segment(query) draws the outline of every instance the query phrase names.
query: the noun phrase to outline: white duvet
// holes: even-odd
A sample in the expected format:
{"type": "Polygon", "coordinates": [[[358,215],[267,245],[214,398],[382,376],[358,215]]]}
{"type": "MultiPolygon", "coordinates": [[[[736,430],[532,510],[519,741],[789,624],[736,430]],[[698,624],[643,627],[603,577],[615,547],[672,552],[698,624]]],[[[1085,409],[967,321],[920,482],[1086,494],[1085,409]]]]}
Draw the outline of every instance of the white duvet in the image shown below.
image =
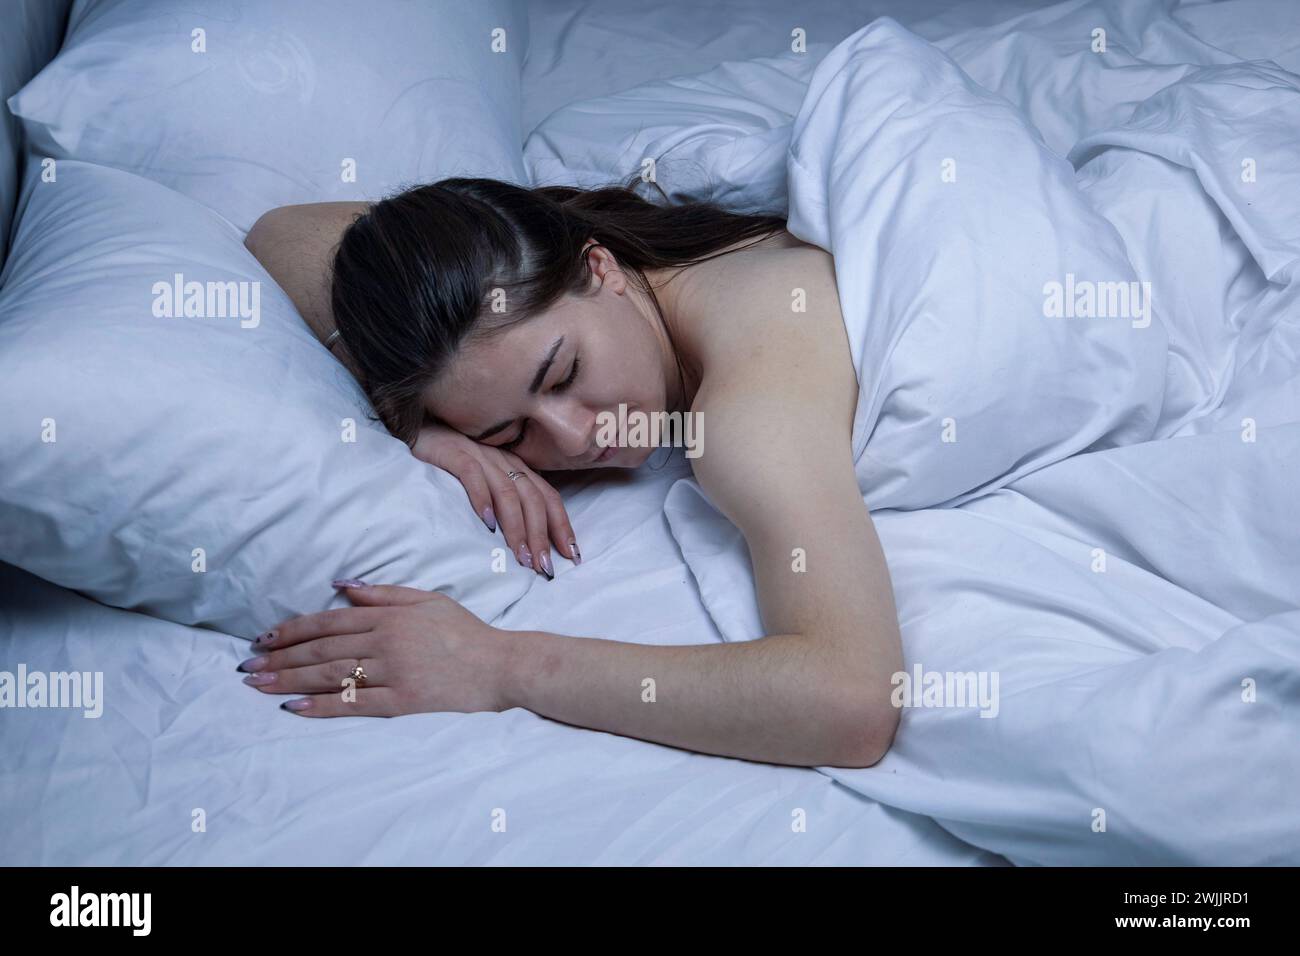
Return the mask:
{"type": "MultiPolygon", "coordinates": [[[[852,440],[859,483],[879,529],[899,604],[908,681],[897,744],[876,768],[824,772],[885,804],[931,816],[956,836],[1022,864],[1300,864],[1300,534],[1293,488],[1300,459],[1300,299],[1295,264],[1300,251],[1300,78],[1270,62],[1241,62],[1219,50],[1198,66],[1166,70],[1136,107],[1106,97],[1133,97],[1133,85],[1093,84],[1086,116],[1123,118],[1101,130],[1089,120],[1066,162],[1019,106],[985,89],[940,50],[889,20],[877,20],[837,45],[816,68],[792,128],[788,156],[790,231],[831,251],[861,391],[852,440]]],[[[672,488],[664,509],[713,619],[727,641],[763,635],[744,540],[688,478],[672,488]]],[[[1048,75],[1064,41],[1090,45],[1090,34],[1052,35],[1050,16],[1014,70],[1048,75]]],[[[1124,31],[1149,38],[1166,5],[1126,7],[1124,31]]]]}

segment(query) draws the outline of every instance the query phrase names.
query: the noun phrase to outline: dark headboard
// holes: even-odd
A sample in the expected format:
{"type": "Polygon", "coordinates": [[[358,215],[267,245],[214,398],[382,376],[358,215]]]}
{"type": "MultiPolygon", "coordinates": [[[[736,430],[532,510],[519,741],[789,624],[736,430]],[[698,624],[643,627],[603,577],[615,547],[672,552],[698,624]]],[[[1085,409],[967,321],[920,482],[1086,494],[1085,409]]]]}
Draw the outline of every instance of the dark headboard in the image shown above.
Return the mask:
{"type": "Polygon", "coordinates": [[[65,32],[72,0],[0,0],[0,97],[0,268],[6,259],[23,158],[23,146],[20,123],[9,113],[6,100],[21,88],[53,58],[60,48],[65,32]]]}

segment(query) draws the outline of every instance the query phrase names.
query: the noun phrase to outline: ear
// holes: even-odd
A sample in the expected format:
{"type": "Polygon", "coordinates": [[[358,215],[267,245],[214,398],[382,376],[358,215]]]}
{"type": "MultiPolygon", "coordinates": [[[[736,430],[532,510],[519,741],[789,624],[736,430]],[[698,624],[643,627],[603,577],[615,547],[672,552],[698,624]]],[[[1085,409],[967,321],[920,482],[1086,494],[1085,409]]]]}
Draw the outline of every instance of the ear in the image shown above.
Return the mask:
{"type": "Polygon", "coordinates": [[[627,285],[627,279],[614,255],[604,246],[590,238],[584,246],[583,253],[594,281],[597,285],[608,284],[612,292],[622,295],[627,285]]]}

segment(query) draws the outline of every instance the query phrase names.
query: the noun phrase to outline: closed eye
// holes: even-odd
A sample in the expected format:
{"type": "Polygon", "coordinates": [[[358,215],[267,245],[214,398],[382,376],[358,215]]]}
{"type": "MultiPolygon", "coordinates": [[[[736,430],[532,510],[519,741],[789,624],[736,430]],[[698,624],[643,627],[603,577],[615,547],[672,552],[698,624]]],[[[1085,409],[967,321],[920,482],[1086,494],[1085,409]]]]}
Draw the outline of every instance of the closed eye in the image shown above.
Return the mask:
{"type": "MultiPolygon", "coordinates": [[[[552,392],[560,393],[572,386],[578,376],[580,367],[580,356],[575,355],[572,369],[566,378],[552,387],[552,392]]],[[[527,433],[528,422],[525,420],[518,435],[509,442],[495,446],[502,450],[511,451],[521,445],[527,433]]]]}
{"type": "Polygon", "coordinates": [[[580,364],[580,356],[575,354],[573,365],[571,371],[564,381],[556,384],[552,389],[553,392],[562,392],[571,386],[578,375],[580,364]]]}
{"type": "Polygon", "coordinates": [[[518,436],[512,440],[496,447],[502,450],[510,451],[518,447],[523,441],[526,435],[527,429],[527,419],[521,427],[518,436]]]}

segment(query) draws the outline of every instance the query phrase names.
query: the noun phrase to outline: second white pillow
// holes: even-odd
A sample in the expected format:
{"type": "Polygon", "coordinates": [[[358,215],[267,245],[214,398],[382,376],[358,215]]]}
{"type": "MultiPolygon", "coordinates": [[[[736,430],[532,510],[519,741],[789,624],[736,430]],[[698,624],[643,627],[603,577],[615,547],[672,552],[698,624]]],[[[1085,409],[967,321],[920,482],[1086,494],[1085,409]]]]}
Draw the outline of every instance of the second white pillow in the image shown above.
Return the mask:
{"type": "Polygon", "coordinates": [[[209,0],[177,6],[172,0],[82,0],[74,9],[63,51],[9,103],[40,155],[90,161],[135,172],[178,190],[214,208],[245,232],[262,213],[275,206],[316,201],[376,199],[401,186],[457,175],[484,176],[523,183],[520,76],[527,45],[527,18],[520,0],[424,0],[417,4],[395,0],[277,0],[273,3],[209,0]]]}

